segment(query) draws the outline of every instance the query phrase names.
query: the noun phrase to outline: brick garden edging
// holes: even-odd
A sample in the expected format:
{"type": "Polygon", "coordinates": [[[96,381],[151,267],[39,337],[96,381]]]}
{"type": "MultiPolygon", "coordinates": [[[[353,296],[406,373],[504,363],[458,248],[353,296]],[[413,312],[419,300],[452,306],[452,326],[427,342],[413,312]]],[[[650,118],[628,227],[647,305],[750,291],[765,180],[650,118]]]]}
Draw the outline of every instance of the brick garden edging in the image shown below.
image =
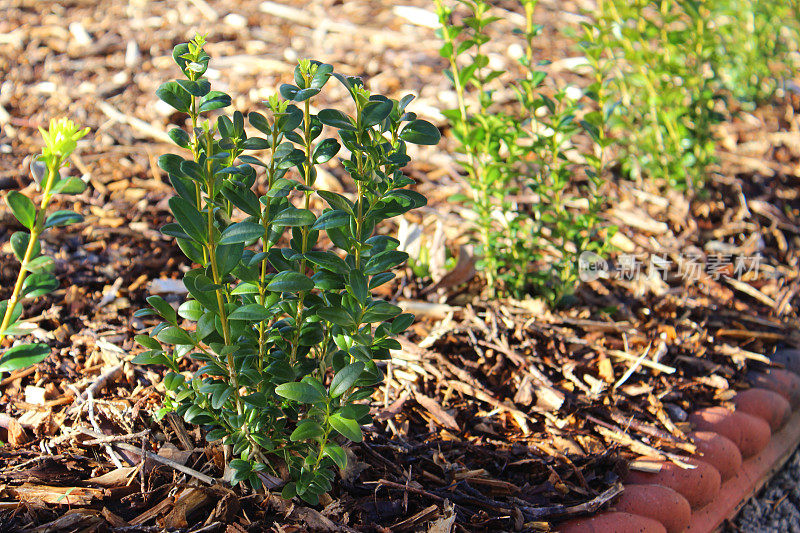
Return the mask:
{"type": "Polygon", "coordinates": [[[791,370],[771,369],[763,373],[751,373],[747,377],[753,388],[741,392],[734,398],[735,410],[718,407],[702,409],[689,416],[695,430],[692,434],[699,453],[687,462],[697,465],[695,469],[682,469],[667,461],[656,461],[661,470],[654,473],[632,471],[624,481],[625,490],[611,509],[594,516],[571,520],[557,526],[556,530],[565,533],[703,533],[713,531],[729,518],[781,468],[800,443],[800,350],[781,350],[772,359],[791,370]]]}

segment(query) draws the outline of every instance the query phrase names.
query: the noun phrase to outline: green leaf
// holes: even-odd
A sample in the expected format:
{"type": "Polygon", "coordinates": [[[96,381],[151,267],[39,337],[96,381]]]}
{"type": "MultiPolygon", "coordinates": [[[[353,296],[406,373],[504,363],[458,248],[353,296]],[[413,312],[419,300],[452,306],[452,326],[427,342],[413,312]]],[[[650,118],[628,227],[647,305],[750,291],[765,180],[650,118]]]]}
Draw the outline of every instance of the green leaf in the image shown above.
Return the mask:
{"type": "Polygon", "coordinates": [[[304,113],[296,106],[292,104],[288,106],[285,114],[276,118],[276,126],[281,132],[286,133],[296,129],[303,121],[304,117],[304,113]]]}
{"type": "Polygon", "coordinates": [[[393,334],[397,335],[403,332],[412,325],[415,319],[415,315],[408,313],[404,313],[397,316],[393,321],[390,329],[393,334]]]}
{"type": "Polygon", "coordinates": [[[30,275],[26,278],[22,286],[22,295],[25,297],[33,298],[45,295],[59,288],[59,283],[57,279],[49,273],[45,272],[38,272],[30,275]]]}
{"type": "Polygon", "coordinates": [[[156,295],[153,295],[146,298],[146,300],[158,313],[163,319],[172,324],[176,324],[177,320],[177,314],[174,308],[160,296],[156,295]]]}
{"type": "Polygon", "coordinates": [[[304,209],[298,209],[293,207],[289,207],[278,214],[272,222],[273,225],[294,227],[301,226],[307,226],[313,224],[316,219],[314,215],[310,210],[304,209]]]}
{"type": "Polygon", "coordinates": [[[310,83],[310,87],[320,89],[322,88],[330,77],[333,70],[333,66],[329,64],[322,63],[317,66],[316,71],[310,83]]]}
{"type": "Polygon", "coordinates": [[[347,212],[336,209],[324,211],[311,227],[312,230],[326,230],[330,228],[340,227],[349,224],[351,217],[347,212]]]}
{"type": "Polygon", "coordinates": [[[250,242],[264,236],[264,227],[252,221],[245,220],[227,227],[222,233],[219,243],[223,245],[227,244],[242,243],[250,242]]]}
{"type": "Polygon", "coordinates": [[[338,414],[334,414],[328,419],[331,426],[339,433],[346,438],[354,442],[363,442],[363,436],[360,425],[356,421],[345,418],[338,414]]]}
{"type": "Polygon", "coordinates": [[[72,195],[79,194],[86,190],[87,184],[79,178],[73,176],[58,181],[51,189],[51,195],[60,193],[63,194],[72,195]]]}
{"type": "Polygon", "coordinates": [[[405,252],[394,250],[388,250],[375,255],[370,258],[365,267],[365,273],[370,275],[379,273],[394,267],[402,263],[407,260],[408,254],[405,252]]]}
{"type": "Polygon", "coordinates": [[[223,92],[217,91],[212,91],[200,100],[200,104],[197,109],[201,113],[208,111],[226,107],[231,105],[231,97],[223,92]]]}
{"type": "Polygon", "coordinates": [[[348,312],[341,308],[333,307],[325,307],[317,310],[318,315],[325,320],[334,324],[344,327],[351,327],[355,325],[355,322],[353,318],[348,312]]]}
{"type": "Polygon", "coordinates": [[[185,159],[176,154],[162,154],[158,160],[158,166],[169,175],[180,176],[184,175],[181,169],[181,165],[185,159]]]}
{"type": "Polygon", "coordinates": [[[378,124],[386,118],[391,112],[393,108],[393,102],[386,100],[376,100],[367,103],[362,110],[361,121],[362,119],[362,126],[369,127],[378,124]]]}
{"type": "Polygon", "coordinates": [[[295,96],[299,90],[299,87],[291,84],[282,84],[279,88],[279,92],[285,99],[289,100],[293,100],[295,96]]]}
{"type": "Polygon", "coordinates": [[[276,275],[267,286],[267,289],[274,292],[295,292],[310,291],[314,286],[314,281],[304,275],[297,272],[289,271],[284,271],[276,275]]]}
{"type": "Polygon", "coordinates": [[[297,490],[295,482],[288,482],[284,487],[281,492],[281,497],[285,500],[289,501],[297,495],[297,490]]]}
{"type": "Polygon", "coordinates": [[[411,143],[421,145],[436,145],[440,141],[441,135],[440,131],[431,123],[421,119],[417,119],[408,123],[402,130],[400,134],[400,138],[411,143]]]}
{"type": "Polygon", "coordinates": [[[425,206],[427,203],[425,196],[415,191],[404,189],[394,189],[385,195],[383,199],[388,199],[397,200],[408,205],[413,209],[425,206]]]}
{"type": "Polygon", "coordinates": [[[335,398],[345,393],[358,379],[364,369],[364,363],[359,361],[350,364],[341,369],[333,378],[330,385],[330,393],[331,398],[335,398]]]}
{"type": "Polygon", "coordinates": [[[247,116],[249,121],[252,126],[258,130],[266,135],[272,135],[272,129],[268,121],[264,115],[254,111],[250,111],[247,116]]]}
{"type": "Polygon", "coordinates": [[[319,402],[325,399],[323,395],[313,386],[302,382],[290,382],[279,385],[275,388],[275,393],[282,397],[295,401],[308,404],[319,402]]]}
{"type": "Polygon", "coordinates": [[[366,276],[359,270],[352,270],[349,275],[348,293],[349,291],[363,306],[364,305],[369,294],[368,286],[366,276]]]}
{"type": "Polygon", "coordinates": [[[229,462],[229,466],[232,470],[231,483],[233,485],[246,480],[250,475],[252,471],[252,465],[247,461],[240,459],[235,459],[229,462]]]}
{"type": "Polygon", "coordinates": [[[34,344],[19,345],[6,350],[0,358],[0,373],[5,372],[9,372],[25,368],[43,361],[51,352],[50,347],[45,344],[38,343],[34,344]]]}
{"type": "Polygon", "coordinates": [[[176,326],[170,326],[161,330],[157,335],[157,339],[164,343],[178,345],[195,345],[194,341],[186,331],[176,326]]]}
{"type": "Polygon", "coordinates": [[[180,112],[189,113],[191,108],[191,95],[185,90],[175,81],[170,81],[160,85],[156,91],[156,95],[162,100],[180,112]]]}
{"type": "Polygon", "coordinates": [[[170,362],[161,350],[149,350],[136,355],[132,360],[132,364],[143,365],[160,365],[171,366],[170,362]]]}
{"type": "Polygon", "coordinates": [[[231,294],[239,295],[246,294],[259,294],[258,286],[253,283],[243,282],[236,286],[231,292],[231,294]]]}
{"type": "Polygon", "coordinates": [[[181,374],[174,372],[169,372],[164,376],[163,381],[165,388],[169,391],[176,391],[179,387],[185,383],[185,377],[181,374]]]}
{"type": "Polygon", "coordinates": [[[315,164],[321,164],[326,162],[333,158],[339,151],[341,147],[339,142],[335,139],[330,138],[324,140],[315,147],[312,158],[315,164]]]}
{"type": "Polygon", "coordinates": [[[195,240],[202,243],[206,242],[207,236],[206,222],[204,218],[197,208],[188,201],[178,196],[170,198],[168,202],[177,222],[186,233],[195,240]]]}
{"type": "Polygon", "coordinates": [[[139,344],[149,350],[162,350],[162,347],[159,342],[155,339],[147,335],[135,335],[134,340],[139,344]]]}
{"type": "Polygon", "coordinates": [[[370,409],[369,405],[351,403],[347,403],[339,412],[342,417],[353,420],[358,421],[365,417],[369,414],[370,409]]]}
{"type": "Polygon", "coordinates": [[[333,127],[341,130],[352,131],[356,130],[354,123],[350,117],[341,111],[334,109],[323,109],[317,115],[318,119],[325,125],[333,127]]]}
{"type": "Polygon", "coordinates": [[[320,88],[315,88],[309,87],[309,88],[298,90],[294,95],[292,99],[297,102],[301,102],[305,101],[314,96],[320,92],[320,88]]]}
{"type": "Polygon", "coordinates": [[[344,275],[348,273],[350,269],[346,262],[333,252],[329,251],[310,251],[305,254],[305,257],[311,262],[327,270],[344,275]]]}
{"type": "Polygon", "coordinates": [[[344,471],[347,466],[347,456],[345,451],[339,446],[331,443],[327,443],[323,449],[323,455],[329,457],[338,466],[340,470],[344,471]]]}
{"type": "Polygon", "coordinates": [[[362,316],[362,322],[365,323],[381,322],[395,317],[402,313],[402,309],[385,301],[380,300],[372,303],[369,306],[362,316]]]}
{"type": "Polygon", "coordinates": [[[6,201],[16,219],[24,226],[29,229],[32,229],[35,222],[36,209],[32,201],[25,195],[17,191],[10,191],[6,197],[6,201]]]}
{"type": "Polygon", "coordinates": [[[82,215],[70,210],[60,210],[54,212],[48,216],[43,227],[48,228],[58,226],[64,226],[81,222],[84,220],[82,215]]]}
{"type": "Polygon", "coordinates": [[[211,85],[209,79],[200,79],[196,81],[185,79],[180,79],[175,82],[191,95],[197,97],[202,97],[209,93],[211,85]]]}
{"type": "Polygon", "coordinates": [[[324,430],[318,422],[310,419],[307,419],[300,422],[295,430],[290,434],[290,440],[293,442],[308,440],[314,438],[320,437],[324,434],[324,430]]]}
{"type": "Polygon", "coordinates": [[[264,408],[267,404],[268,401],[265,394],[262,392],[256,392],[242,397],[242,400],[249,405],[256,408],[264,408]]]}
{"type": "Polygon", "coordinates": [[[176,145],[189,150],[191,141],[189,134],[181,128],[173,128],[168,131],[168,135],[173,141],[176,145]]]}
{"type": "Polygon", "coordinates": [[[351,215],[354,215],[354,205],[346,198],[340,194],[330,191],[325,191],[321,190],[316,193],[325,200],[334,209],[343,211],[351,215]]]}
{"type": "Polygon", "coordinates": [[[187,300],[178,307],[177,313],[180,317],[188,319],[188,320],[197,321],[201,318],[205,311],[200,303],[195,300],[187,300]]]}
{"type": "Polygon", "coordinates": [[[242,147],[247,150],[264,150],[270,148],[269,142],[265,139],[258,137],[251,137],[242,142],[242,147]]]}
{"type": "Polygon", "coordinates": [[[230,182],[226,182],[221,194],[232,203],[250,216],[259,217],[261,213],[258,197],[250,189],[243,186],[239,186],[235,185],[230,182]]]}
{"type": "MultiPolygon", "coordinates": [[[[13,233],[10,239],[11,247],[18,260],[22,262],[26,252],[30,239],[30,234],[23,231],[13,233]]],[[[41,246],[37,239],[34,243],[31,257],[37,257],[41,251],[41,246]]]]}
{"type": "Polygon", "coordinates": [[[206,168],[195,161],[185,160],[180,163],[181,170],[181,174],[194,180],[201,183],[205,182],[206,176],[205,177],[206,168]]]}
{"type": "MultiPolygon", "coordinates": [[[[17,304],[15,306],[9,323],[12,324],[16,322],[21,316],[23,309],[22,305],[17,304]]],[[[2,300],[0,303],[0,323],[1,323],[7,311],[9,300],[2,300]]]]}
{"type": "Polygon", "coordinates": [[[397,276],[393,273],[389,272],[385,272],[374,275],[370,280],[369,285],[369,289],[372,290],[390,281],[397,276]]]}
{"type": "Polygon", "coordinates": [[[52,273],[55,267],[53,259],[47,256],[42,255],[30,261],[24,268],[28,271],[34,273],[42,271],[52,273]]]}
{"type": "Polygon", "coordinates": [[[272,315],[272,314],[267,308],[262,305],[253,303],[255,304],[248,304],[237,308],[227,317],[231,320],[236,320],[254,322],[258,322],[269,319],[272,315]]]}
{"type": "Polygon", "coordinates": [[[222,385],[217,387],[212,395],[211,400],[211,404],[213,409],[219,411],[224,405],[227,400],[233,392],[233,388],[227,385],[222,385]]]}

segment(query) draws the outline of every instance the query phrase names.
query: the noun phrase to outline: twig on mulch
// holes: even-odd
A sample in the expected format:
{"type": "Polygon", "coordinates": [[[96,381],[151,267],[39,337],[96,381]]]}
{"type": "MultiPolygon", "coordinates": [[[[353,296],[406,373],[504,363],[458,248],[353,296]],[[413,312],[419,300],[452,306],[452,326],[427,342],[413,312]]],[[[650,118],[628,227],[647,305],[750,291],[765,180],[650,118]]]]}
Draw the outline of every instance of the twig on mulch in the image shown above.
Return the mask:
{"type": "Polygon", "coordinates": [[[113,435],[100,438],[86,440],[81,442],[82,445],[93,445],[113,443],[117,443],[123,441],[135,440],[150,434],[151,430],[147,429],[136,433],[124,435],[113,435]]]}
{"type": "MultiPolygon", "coordinates": [[[[217,483],[217,479],[202,473],[169,459],[135,446],[122,442],[113,442],[115,446],[140,456],[144,454],[145,458],[154,460],[195,478],[203,482],[211,485],[217,483]]],[[[99,440],[105,437],[101,434],[86,428],[79,428],[79,431],[86,434],[94,437],[99,440]]]]}
{"type": "Polygon", "coordinates": [[[71,407],[68,411],[68,414],[73,414],[78,411],[81,405],[89,398],[94,396],[110,382],[115,381],[122,373],[124,363],[120,363],[112,367],[97,377],[97,379],[78,396],[71,407]]]}

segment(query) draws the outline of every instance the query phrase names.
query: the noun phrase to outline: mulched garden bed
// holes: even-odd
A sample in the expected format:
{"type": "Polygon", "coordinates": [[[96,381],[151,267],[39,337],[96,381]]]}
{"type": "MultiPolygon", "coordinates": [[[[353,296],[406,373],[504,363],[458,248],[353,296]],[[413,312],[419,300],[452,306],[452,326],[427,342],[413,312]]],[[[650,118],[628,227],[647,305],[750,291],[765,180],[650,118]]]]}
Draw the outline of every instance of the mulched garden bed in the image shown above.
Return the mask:
{"type": "MultiPolygon", "coordinates": [[[[255,110],[286,76],[296,55],[320,58],[396,97],[408,89],[419,94],[415,110],[442,126],[439,101],[451,98],[433,32],[418,15],[413,25],[396,6],[428,7],[427,2],[296,2],[282,9],[271,2],[98,3],[78,0],[49,5],[24,1],[6,2],[0,33],[0,190],[29,187],[23,157],[36,151],[36,127],[63,113],[94,130],[72,161],[78,174],[88,174],[91,187],[71,208],[87,214],[86,224],[47,237],[46,252],[54,256],[61,289],[25,310],[40,326],[32,334],[53,346],[53,355],[34,369],[17,372],[0,382],[0,499],[0,530],[46,531],[283,531],[312,530],[413,531],[550,530],[561,520],[601,510],[621,491],[620,480],[630,462],[641,456],[675,459],[692,450],[685,414],[703,406],[724,404],[742,387],[747,370],[763,368],[775,347],[798,346],[797,290],[800,243],[800,121],[800,100],[793,94],[753,112],[742,111],[721,129],[720,167],[701,198],[690,203],[678,193],[663,194],[631,182],[608,182],[606,218],[620,227],[610,277],[583,284],[571,306],[554,312],[538,301],[486,301],[464,244],[460,209],[445,200],[461,186],[445,141],[437,148],[420,149],[409,172],[430,204],[410,218],[432,235],[440,221],[447,248],[462,259],[452,274],[436,280],[402,271],[390,295],[419,317],[387,368],[388,380],[371,404],[375,420],[362,444],[351,446],[350,467],[317,509],[209,481],[224,474],[223,452],[175,416],[153,421],[163,388],[158,372],[129,363],[139,350],[132,337],[152,324],[131,316],[155,289],[176,303],[181,297],[172,283],[188,265],[174,243],[157,232],[167,220],[170,189],[154,160],[169,149],[162,133],[175,117],[155,103],[154,88],[174,75],[169,54],[174,44],[207,30],[220,81],[242,111],[255,110]],[[758,273],[737,276],[735,259],[759,255],[758,273]],[[639,279],[626,280],[626,254],[642,261],[639,279]],[[652,256],[667,261],[669,274],[646,276],[652,256]],[[694,256],[703,267],[694,279],[685,272],[694,256]]],[[[554,61],[555,76],[580,84],[580,77],[563,69],[563,59],[574,54],[552,28],[576,23],[577,4],[549,2],[540,7],[546,31],[537,54],[554,61]]],[[[0,298],[8,298],[16,267],[7,248],[0,250],[0,298]]],[[[11,215],[0,206],[0,243],[14,231],[11,215]]],[[[279,487],[282,480],[265,476],[268,486],[279,487]]],[[[513,10],[514,3],[498,2],[498,10],[513,10]]],[[[338,184],[336,167],[325,179],[338,184]]]]}

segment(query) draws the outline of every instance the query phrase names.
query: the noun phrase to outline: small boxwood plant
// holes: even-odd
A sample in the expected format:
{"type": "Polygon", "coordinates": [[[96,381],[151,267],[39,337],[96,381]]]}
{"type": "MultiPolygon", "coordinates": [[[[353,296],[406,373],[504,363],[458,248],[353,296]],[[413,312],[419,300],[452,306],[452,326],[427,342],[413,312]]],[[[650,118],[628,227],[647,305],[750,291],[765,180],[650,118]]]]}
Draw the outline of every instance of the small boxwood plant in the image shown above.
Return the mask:
{"type": "MultiPolygon", "coordinates": [[[[25,229],[11,234],[10,243],[14,255],[21,265],[9,299],[0,301],[0,345],[8,337],[25,335],[30,332],[23,319],[23,300],[39,297],[50,293],[59,287],[59,283],[53,274],[55,261],[42,253],[40,236],[50,228],[72,224],[83,220],[81,215],[70,210],[58,210],[48,215],[47,210],[56,194],[80,194],[86,189],[85,183],[78,177],[62,177],[61,171],[68,166],[70,154],[75,150],[78,141],[88,133],[88,128],[81,129],[68,119],[51,120],[48,129],[39,128],[45,144],[41,154],[31,162],[31,173],[41,192],[38,205],[19,191],[10,191],[4,199],[14,216],[25,229]]],[[[0,374],[24,368],[40,362],[50,354],[50,347],[43,343],[22,343],[5,350],[0,357],[0,374]]]]}
{"type": "Polygon", "coordinates": [[[716,70],[721,76],[727,91],[745,106],[751,108],[769,101],[787,78],[791,79],[797,63],[796,53],[800,44],[800,3],[781,0],[722,0],[713,4],[712,13],[720,39],[717,43],[718,49],[715,55],[716,70]]]}
{"type": "Polygon", "coordinates": [[[177,145],[190,151],[189,158],[167,153],[158,160],[178,193],[168,201],[175,220],[162,228],[197,266],[182,277],[190,297],[176,311],[158,295],[147,298],[152,307],[138,314],[154,313],[163,320],[150,334],[136,337],[146,349],[135,361],[167,366],[165,410],[174,410],[190,423],[205,426],[207,440],[232,446],[232,483],[247,481],[255,490],[262,486],[258,473],[267,470],[277,472],[276,462],[284,462],[292,477],[282,491],[285,498],[297,496],[312,504],[331,487],[335,467],[344,468],[347,460],[341,442],[363,440],[361,426],[369,421],[369,406],[361,402],[371,396],[384,377],[376,361],[390,358],[389,350],[400,346],[393,337],[404,331],[415,319],[393,304],[374,297],[371,291],[396,277],[390,270],[407,260],[394,237],[375,231],[381,222],[426,204],[424,196],[405,188],[415,183],[400,170],[410,162],[405,143],[436,144],[441,136],[437,128],[406,110],[412,95],[397,101],[368,91],[360,79],[336,74],[331,65],[302,59],[294,70],[294,80],[267,101],[264,111],[210,117],[212,111],[231,105],[230,96],[212,89],[204,76],[210,60],[203,36],[174,48],[173,56],[184,77],[159,86],[158,97],[191,119],[189,132],[177,127],[168,133],[177,145]],[[344,145],[347,151],[340,161],[356,192],[350,197],[317,187],[317,167],[335,157],[344,145]],[[352,99],[351,113],[329,108],[313,113],[313,101],[332,77],[344,86],[352,99]],[[187,357],[201,364],[189,380],[180,372],[187,357]],[[249,136],[244,129],[246,120],[261,136],[249,136]],[[339,135],[326,138],[326,126],[339,135]],[[324,245],[324,234],[334,247],[324,245]]]}
{"type": "Polygon", "coordinates": [[[581,184],[574,178],[576,167],[566,156],[575,149],[572,138],[582,125],[587,127],[596,144],[605,149],[610,142],[599,129],[599,117],[592,115],[581,123],[576,118],[580,105],[574,88],[545,86],[546,74],[533,59],[534,42],[542,27],[534,22],[535,0],[520,0],[525,16],[525,28],[515,30],[526,46],[520,61],[523,78],[513,80],[504,72],[492,69],[485,50],[493,23],[499,19],[491,14],[492,3],[484,0],[460,0],[457,4],[435,0],[441,28],[437,31],[443,43],[439,53],[450,63],[446,74],[454,86],[458,108],[443,112],[452,125],[469,194],[455,198],[466,204],[475,214],[474,234],[479,257],[478,268],[484,273],[490,295],[522,297],[531,292],[542,296],[554,305],[565,303],[579,284],[578,255],[583,251],[602,252],[605,240],[600,236],[604,229],[599,216],[602,203],[598,191],[603,167],[601,152],[585,153],[587,179],[581,184]],[[516,90],[517,102],[504,102],[496,89],[508,84],[516,90]],[[581,213],[567,207],[583,198],[588,200],[581,213]],[[456,24],[455,8],[462,8],[467,15],[456,24]],[[520,200],[526,196],[533,197],[533,201],[520,200]]]}
{"type": "Polygon", "coordinates": [[[717,57],[721,37],[715,25],[717,18],[709,3],[667,0],[599,0],[592,18],[602,45],[613,60],[612,82],[609,86],[609,95],[612,101],[619,102],[609,122],[611,130],[624,150],[620,159],[624,172],[636,181],[647,178],[672,187],[697,193],[702,192],[711,167],[716,162],[714,126],[722,120],[716,104],[722,97],[722,84],[717,57]]]}

